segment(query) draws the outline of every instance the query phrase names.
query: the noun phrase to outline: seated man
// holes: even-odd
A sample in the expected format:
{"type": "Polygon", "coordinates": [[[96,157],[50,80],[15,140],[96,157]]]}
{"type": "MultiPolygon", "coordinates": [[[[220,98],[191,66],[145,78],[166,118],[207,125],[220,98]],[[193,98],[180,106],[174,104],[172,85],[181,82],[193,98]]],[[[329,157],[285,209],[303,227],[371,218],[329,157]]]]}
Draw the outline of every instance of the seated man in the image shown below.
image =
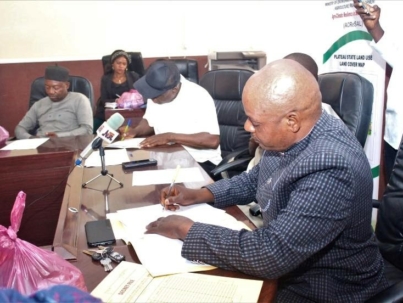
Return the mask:
{"type": "Polygon", "coordinates": [[[174,62],[166,60],[153,62],[144,76],[134,83],[133,87],[142,94],[144,99],[151,99],[147,104],[147,108],[144,116],[139,125],[125,133],[125,126],[119,129],[123,137],[135,137],[150,136],[141,143],[141,147],[152,147],[160,145],[177,143],[182,145],[207,172],[211,171],[221,160],[219,128],[214,101],[205,89],[181,76],[177,67],[174,62]]]}
{"type": "Polygon", "coordinates": [[[15,129],[15,134],[18,139],[22,139],[42,137],[56,137],[75,136],[88,134],[92,134],[93,124],[93,116],[90,102],[87,97],[80,93],[70,92],[68,90],[70,83],[68,82],[69,76],[69,72],[66,68],[58,66],[48,66],[45,71],[45,89],[48,96],[35,102],[15,129]],[[32,134],[38,126],[36,133],[32,134]]]}
{"type": "Polygon", "coordinates": [[[370,166],[362,147],[345,125],[322,110],[321,95],[317,81],[308,70],[294,60],[282,59],[268,64],[252,76],[245,85],[242,101],[248,118],[245,127],[265,151],[261,160],[250,172],[216,182],[200,189],[190,189],[180,186],[174,186],[171,196],[167,197],[168,188],[161,191],[161,203],[168,209],[175,209],[180,206],[214,201],[214,207],[223,207],[257,201],[262,209],[264,226],[253,231],[243,230],[239,231],[193,221],[180,215],[171,215],[150,223],[147,227],[147,233],[183,240],[182,256],[189,260],[197,260],[229,270],[237,270],[258,277],[278,280],[277,302],[363,302],[388,286],[383,273],[383,262],[371,227],[372,197],[373,184],[370,166]]]}

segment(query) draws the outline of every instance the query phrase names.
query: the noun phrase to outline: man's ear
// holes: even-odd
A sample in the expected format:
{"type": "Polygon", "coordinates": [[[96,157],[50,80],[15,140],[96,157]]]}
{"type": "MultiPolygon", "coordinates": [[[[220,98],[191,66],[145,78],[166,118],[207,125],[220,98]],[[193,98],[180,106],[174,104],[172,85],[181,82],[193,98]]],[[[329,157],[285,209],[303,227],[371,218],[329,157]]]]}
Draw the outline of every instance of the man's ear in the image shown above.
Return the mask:
{"type": "Polygon", "coordinates": [[[294,112],[287,114],[287,124],[291,132],[296,133],[300,130],[301,126],[300,125],[300,120],[298,114],[294,112]]]}
{"type": "Polygon", "coordinates": [[[65,82],[66,86],[67,91],[68,90],[70,86],[70,82],[66,81],[68,82],[65,82]]]}

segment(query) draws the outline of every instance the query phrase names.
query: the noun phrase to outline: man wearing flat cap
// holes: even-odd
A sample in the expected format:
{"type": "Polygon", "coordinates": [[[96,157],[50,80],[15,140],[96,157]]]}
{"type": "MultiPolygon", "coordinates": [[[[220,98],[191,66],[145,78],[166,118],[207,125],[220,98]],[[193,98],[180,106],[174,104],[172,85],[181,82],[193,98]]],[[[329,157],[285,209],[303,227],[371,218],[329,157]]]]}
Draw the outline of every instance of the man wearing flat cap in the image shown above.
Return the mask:
{"type": "Polygon", "coordinates": [[[208,92],[202,87],[181,76],[175,63],[168,60],[161,60],[154,63],[149,67],[145,75],[134,83],[134,88],[142,94],[144,99],[148,99],[145,115],[137,127],[131,129],[126,134],[124,126],[120,130],[123,137],[135,137],[150,136],[140,143],[143,148],[175,143],[181,144],[206,171],[210,171],[222,160],[220,148],[219,127],[214,101],[208,92]]]}
{"type": "Polygon", "coordinates": [[[45,89],[48,96],[35,102],[17,126],[15,132],[17,139],[23,139],[41,137],[56,137],[75,136],[88,134],[92,134],[93,124],[93,116],[90,102],[87,97],[80,93],[72,92],[67,91],[70,85],[69,80],[69,72],[66,68],[59,66],[48,66],[45,71],[45,89]]]}

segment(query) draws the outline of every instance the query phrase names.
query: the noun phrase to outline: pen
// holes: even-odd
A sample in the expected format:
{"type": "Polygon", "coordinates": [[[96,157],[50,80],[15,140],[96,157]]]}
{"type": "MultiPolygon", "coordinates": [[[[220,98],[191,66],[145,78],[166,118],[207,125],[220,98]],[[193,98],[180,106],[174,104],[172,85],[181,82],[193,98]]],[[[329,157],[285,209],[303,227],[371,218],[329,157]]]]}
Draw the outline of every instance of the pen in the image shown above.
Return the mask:
{"type": "MultiPolygon", "coordinates": [[[[129,128],[131,123],[131,119],[129,119],[125,129],[124,132],[124,134],[127,134],[129,128]]],[[[125,138],[125,136],[122,136],[121,140],[122,142],[125,138]]]]}
{"type": "Polygon", "coordinates": [[[119,98],[122,97],[118,94],[114,94],[119,98]]]}
{"type": "MultiPolygon", "coordinates": [[[[169,198],[171,194],[172,190],[178,176],[180,168],[180,165],[177,165],[174,176],[173,177],[171,184],[170,184],[166,198],[169,198]]],[[[165,200],[164,202],[163,211],[165,208],[165,200]]]]}

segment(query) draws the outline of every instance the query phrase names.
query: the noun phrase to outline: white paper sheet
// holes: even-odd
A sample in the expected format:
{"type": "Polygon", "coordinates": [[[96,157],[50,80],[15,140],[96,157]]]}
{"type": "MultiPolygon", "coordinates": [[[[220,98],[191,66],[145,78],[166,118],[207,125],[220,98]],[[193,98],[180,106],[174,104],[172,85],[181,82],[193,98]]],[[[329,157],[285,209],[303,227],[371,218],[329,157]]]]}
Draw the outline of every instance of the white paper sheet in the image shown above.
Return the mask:
{"type": "Polygon", "coordinates": [[[213,207],[207,204],[200,204],[183,207],[174,212],[163,210],[161,204],[118,211],[118,216],[123,225],[126,230],[128,241],[132,244],[142,264],[145,266],[152,276],[157,276],[178,273],[209,270],[216,268],[207,264],[203,264],[182,258],[181,253],[183,242],[158,235],[150,234],[144,234],[147,225],[161,217],[165,217],[173,214],[185,216],[196,222],[218,225],[237,230],[244,228],[250,230],[247,226],[222,210],[213,207]],[[169,256],[169,262],[167,262],[166,256],[169,256]]]}
{"type": "Polygon", "coordinates": [[[22,150],[35,149],[50,139],[48,138],[35,138],[31,139],[24,139],[12,141],[0,150],[22,150]]]}
{"type": "Polygon", "coordinates": [[[140,143],[146,138],[133,138],[131,139],[126,139],[122,141],[116,141],[105,147],[109,148],[140,148],[140,143]]]}
{"type": "MultiPolygon", "coordinates": [[[[132,186],[141,186],[153,184],[170,184],[175,174],[176,169],[166,169],[164,170],[157,170],[141,171],[137,171],[133,172],[133,179],[132,186]]],[[[196,182],[201,182],[204,180],[203,176],[198,167],[193,167],[191,168],[181,168],[176,179],[175,183],[196,182]]]]}
{"type": "MultiPolygon", "coordinates": [[[[123,163],[124,162],[129,162],[130,158],[128,157],[126,149],[118,149],[116,150],[104,150],[105,152],[105,165],[108,166],[115,165],[119,165],[123,163]]],[[[85,161],[84,165],[86,166],[84,167],[99,167],[103,164],[101,164],[101,159],[98,151],[94,151],[85,161]]]]}

